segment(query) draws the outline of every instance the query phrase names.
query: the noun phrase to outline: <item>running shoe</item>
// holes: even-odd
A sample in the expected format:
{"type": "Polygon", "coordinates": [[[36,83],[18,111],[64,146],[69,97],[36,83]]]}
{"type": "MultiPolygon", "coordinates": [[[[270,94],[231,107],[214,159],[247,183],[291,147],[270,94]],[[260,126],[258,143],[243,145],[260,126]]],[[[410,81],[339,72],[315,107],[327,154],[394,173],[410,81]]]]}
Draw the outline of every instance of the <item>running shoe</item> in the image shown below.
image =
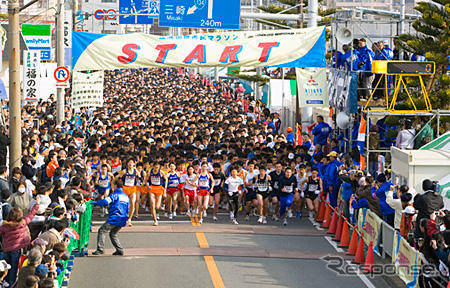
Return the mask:
{"type": "Polygon", "coordinates": [[[156,213],[156,216],[157,220],[161,220],[160,219],[159,213],[156,213]]]}
{"type": "Polygon", "coordinates": [[[266,217],[264,217],[263,222],[263,224],[267,224],[267,220],[266,217]]]}
{"type": "Polygon", "coordinates": [[[168,217],[168,213],[166,211],[164,214],[164,217],[168,217]]]}
{"type": "Polygon", "coordinates": [[[245,217],[245,221],[249,221],[250,219],[249,215],[246,215],[245,217]]]}
{"type": "Polygon", "coordinates": [[[236,225],[240,224],[235,220],[237,219],[233,219],[232,223],[235,225],[236,225]]]}
{"type": "Polygon", "coordinates": [[[262,223],[263,221],[263,216],[262,217],[261,215],[257,221],[258,223],[262,223]]]}
{"type": "Polygon", "coordinates": [[[148,207],[146,207],[145,210],[146,213],[149,213],[150,211],[148,207]]]}
{"type": "Polygon", "coordinates": [[[176,211],[175,211],[172,213],[174,218],[177,216],[176,211]]]}
{"type": "Polygon", "coordinates": [[[186,212],[186,216],[190,217],[191,215],[189,210],[187,211],[186,212]]]}
{"type": "Polygon", "coordinates": [[[195,209],[195,213],[194,214],[198,215],[198,209],[199,208],[195,209]]]}
{"type": "Polygon", "coordinates": [[[278,218],[275,214],[272,216],[272,220],[276,221],[280,220],[278,218]]]}
{"type": "Polygon", "coordinates": [[[287,226],[287,219],[284,219],[282,224],[284,225],[282,226],[287,226]]]}
{"type": "Polygon", "coordinates": [[[213,216],[213,221],[218,221],[218,218],[215,216],[213,216]]]}
{"type": "Polygon", "coordinates": [[[207,211],[205,209],[203,212],[203,217],[207,217],[207,211]]]}
{"type": "Polygon", "coordinates": [[[293,215],[292,210],[288,210],[288,216],[287,214],[288,218],[293,218],[293,215]]]}
{"type": "Polygon", "coordinates": [[[169,220],[172,220],[173,218],[173,214],[171,212],[169,215],[169,220]]]}
{"type": "Polygon", "coordinates": [[[296,215],[296,218],[302,218],[302,212],[298,212],[296,215]]]}
{"type": "Polygon", "coordinates": [[[158,226],[159,224],[158,220],[157,222],[156,220],[153,224],[153,226],[158,226]]]}
{"type": "Polygon", "coordinates": [[[199,224],[202,224],[203,223],[203,219],[200,219],[199,222],[199,224]]]}
{"type": "Polygon", "coordinates": [[[230,220],[233,220],[234,218],[234,213],[232,212],[230,212],[230,220]]]}

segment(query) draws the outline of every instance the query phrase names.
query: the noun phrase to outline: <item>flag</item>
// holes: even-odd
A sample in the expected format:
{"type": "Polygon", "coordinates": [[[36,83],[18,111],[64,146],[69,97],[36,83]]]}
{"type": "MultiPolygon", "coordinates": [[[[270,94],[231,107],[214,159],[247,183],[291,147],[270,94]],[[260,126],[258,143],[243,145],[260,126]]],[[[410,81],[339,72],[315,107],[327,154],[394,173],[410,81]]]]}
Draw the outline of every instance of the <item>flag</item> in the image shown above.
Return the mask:
{"type": "Polygon", "coordinates": [[[303,144],[302,137],[302,127],[301,125],[297,123],[297,138],[295,147],[296,146],[301,146],[303,144]]]}
{"type": "Polygon", "coordinates": [[[333,119],[332,117],[334,112],[332,107],[330,107],[329,110],[328,120],[328,124],[332,127],[333,123],[333,119]]]}
{"type": "Polygon", "coordinates": [[[360,155],[360,165],[359,169],[363,171],[364,169],[365,171],[365,157],[362,155],[360,155]]]}
{"type": "Polygon", "coordinates": [[[64,232],[64,235],[67,235],[69,238],[78,240],[80,239],[79,235],[75,230],[74,228],[70,227],[68,228],[66,228],[64,232]]]}
{"type": "Polygon", "coordinates": [[[360,124],[359,129],[357,140],[357,143],[360,154],[364,154],[364,148],[366,139],[366,135],[367,123],[365,119],[361,116],[360,124]]]}

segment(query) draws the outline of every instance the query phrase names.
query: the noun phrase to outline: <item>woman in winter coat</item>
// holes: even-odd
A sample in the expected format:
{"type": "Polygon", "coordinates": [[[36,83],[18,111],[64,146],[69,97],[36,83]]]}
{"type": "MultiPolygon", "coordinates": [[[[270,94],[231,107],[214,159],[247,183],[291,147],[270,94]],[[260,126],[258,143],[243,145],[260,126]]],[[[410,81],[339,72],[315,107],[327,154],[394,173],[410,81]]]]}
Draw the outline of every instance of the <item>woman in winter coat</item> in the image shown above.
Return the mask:
{"type": "Polygon", "coordinates": [[[30,233],[27,225],[30,223],[38,210],[40,201],[39,196],[36,196],[36,203],[28,214],[24,217],[21,209],[17,208],[12,208],[7,217],[3,222],[2,226],[0,226],[0,235],[4,237],[2,242],[4,258],[11,267],[7,276],[6,280],[11,287],[14,284],[16,280],[22,249],[26,247],[30,244],[30,233]]]}

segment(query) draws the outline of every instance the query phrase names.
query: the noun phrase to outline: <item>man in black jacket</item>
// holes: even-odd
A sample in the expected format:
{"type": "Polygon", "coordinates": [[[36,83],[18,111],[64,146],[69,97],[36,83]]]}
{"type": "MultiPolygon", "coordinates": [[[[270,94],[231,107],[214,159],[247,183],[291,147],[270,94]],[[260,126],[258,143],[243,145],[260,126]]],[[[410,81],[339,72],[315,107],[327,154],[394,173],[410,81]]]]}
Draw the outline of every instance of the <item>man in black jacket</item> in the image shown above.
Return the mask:
{"type": "Polygon", "coordinates": [[[420,227],[420,220],[425,218],[430,220],[430,215],[440,210],[444,207],[443,197],[439,193],[436,188],[436,184],[434,184],[430,179],[425,179],[422,184],[422,188],[425,194],[417,194],[414,199],[414,207],[418,212],[416,220],[416,228],[414,234],[416,239],[419,238],[423,238],[423,234],[420,230],[419,225],[420,227]]]}
{"type": "Polygon", "coordinates": [[[7,148],[10,144],[10,140],[8,136],[5,134],[5,130],[3,126],[1,127],[0,128],[0,165],[6,165],[7,149],[7,148]]]}

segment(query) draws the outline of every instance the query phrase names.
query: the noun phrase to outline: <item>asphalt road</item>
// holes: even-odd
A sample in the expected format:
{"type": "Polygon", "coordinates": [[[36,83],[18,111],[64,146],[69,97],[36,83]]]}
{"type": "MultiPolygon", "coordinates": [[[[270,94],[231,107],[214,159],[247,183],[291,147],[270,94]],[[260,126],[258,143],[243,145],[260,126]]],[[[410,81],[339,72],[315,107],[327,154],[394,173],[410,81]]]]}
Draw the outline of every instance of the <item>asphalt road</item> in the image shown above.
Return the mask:
{"type": "MultiPolygon", "coordinates": [[[[148,214],[140,218],[141,222],[135,221],[133,227],[124,229],[120,232],[119,237],[125,249],[125,256],[110,256],[114,251],[108,238],[105,256],[77,258],[69,282],[69,287],[137,287],[238,287],[242,288],[259,287],[335,287],[358,288],[363,287],[374,288],[395,287],[395,281],[380,276],[372,277],[363,275],[351,276],[341,276],[327,268],[327,263],[319,258],[329,255],[340,255],[326,238],[325,231],[318,231],[307,218],[299,219],[290,219],[287,227],[282,227],[280,222],[271,221],[266,225],[257,224],[254,216],[248,223],[242,218],[237,219],[241,225],[231,225],[226,214],[220,214],[218,222],[212,222],[210,214],[202,225],[191,223],[186,216],[178,217],[172,222],[161,221],[158,227],[151,226],[148,214]]],[[[96,217],[90,239],[89,254],[95,250],[97,230],[103,219],[96,217]]]]}

